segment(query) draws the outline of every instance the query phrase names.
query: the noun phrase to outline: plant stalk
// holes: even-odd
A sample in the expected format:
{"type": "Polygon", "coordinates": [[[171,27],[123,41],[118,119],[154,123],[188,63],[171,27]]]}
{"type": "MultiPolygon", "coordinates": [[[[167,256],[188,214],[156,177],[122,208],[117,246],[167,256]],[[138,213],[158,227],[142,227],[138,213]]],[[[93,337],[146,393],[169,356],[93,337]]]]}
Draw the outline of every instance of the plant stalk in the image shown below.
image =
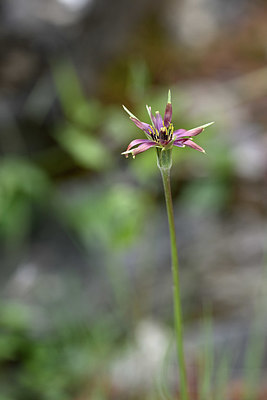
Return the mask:
{"type": "Polygon", "coordinates": [[[174,313],[175,331],[176,342],[180,381],[181,397],[182,400],[189,400],[187,378],[185,360],[184,354],[183,335],[183,328],[182,313],[180,293],[179,274],[179,267],[175,228],[173,207],[171,191],[170,180],[170,168],[160,168],[161,173],[163,182],[168,218],[170,236],[171,248],[172,264],[173,286],[174,313]]]}

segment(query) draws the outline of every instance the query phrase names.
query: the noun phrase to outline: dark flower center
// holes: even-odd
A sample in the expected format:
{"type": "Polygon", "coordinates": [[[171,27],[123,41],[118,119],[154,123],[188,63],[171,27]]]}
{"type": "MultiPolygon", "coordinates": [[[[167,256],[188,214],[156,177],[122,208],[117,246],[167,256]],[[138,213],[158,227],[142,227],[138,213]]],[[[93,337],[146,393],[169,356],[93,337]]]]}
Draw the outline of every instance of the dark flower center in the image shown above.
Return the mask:
{"type": "Polygon", "coordinates": [[[162,127],[159,132],[159,139],[162,140],[166,141],[168,140],[168,136],[167,129],[166,127],[162,127]]]}
{"type": "Polygon", "coordinates": [[[171,140],[172,140],[173,131],[174,129],[173,124],[170,123],[167,129],[165,126],[161,127],[159,131],[158,131],[154,128],[151,126],[149,130],[149,134],[150,133],[153,140],[161,145],[165,145],[166,144],[171,140]]]}
{"type": "Polygon", "coordinates": [[[174,129],[172,124],[169,124],[168,128],[167,128],[164,126],[160,129],[159,134],[159,140],[169,142],[172,138],[173,131],[174,129]]]}

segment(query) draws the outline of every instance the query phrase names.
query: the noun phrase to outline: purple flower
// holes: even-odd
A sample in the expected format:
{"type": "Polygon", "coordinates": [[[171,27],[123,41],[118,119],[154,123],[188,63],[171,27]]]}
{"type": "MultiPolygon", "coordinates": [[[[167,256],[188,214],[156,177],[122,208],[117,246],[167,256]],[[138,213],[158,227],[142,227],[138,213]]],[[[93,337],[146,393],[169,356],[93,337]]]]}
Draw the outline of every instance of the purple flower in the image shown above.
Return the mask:
{"type": "Polygon", "coordinates": [[[169,90],[168,100],[165,111],[164,118],[162,118],[161,114],[157,111],[154,116],[151,111],[151,107],[147,106],[146,107],[152,124],[149,124],[142,122],[136,117],[124,106],[123,107],[137,127],[145,132],[147,139],[136,139],[130,142],[125,152],[121,153],[127,157],[130,153],[134,159],[136,155],[154,147],[162,149],[170,149],[174,146],[179,147],[190,147],[201,152],[205,153],[205,150],[198,145],[193,141],[193,137],[199,134],[207,127],[213,124],[215,122],[211,122],[193,129],[188,130],[182,129],[174,130],[173,124],[171,123],[172,117],[171,95],[169,90]]]}

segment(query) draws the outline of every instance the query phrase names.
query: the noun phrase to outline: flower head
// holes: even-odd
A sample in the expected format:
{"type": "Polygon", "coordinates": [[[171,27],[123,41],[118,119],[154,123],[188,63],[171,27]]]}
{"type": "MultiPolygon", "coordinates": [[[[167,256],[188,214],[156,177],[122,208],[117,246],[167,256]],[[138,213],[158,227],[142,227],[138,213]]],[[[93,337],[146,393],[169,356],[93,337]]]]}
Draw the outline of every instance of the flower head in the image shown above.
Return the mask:
{"type": "Polygon", "coordinates": [[[134,159],[136,155],[154,147],[161,149],[170,149],[174,146],[179,147],[190,147],[201,152],[205,153],[205,150],[198,145],[193,141],[193,137],[199,134],[207,127],[213,124],[213,122],[188,130],[182,129],[174,130],[172,122],[172,114],[171,95],[169,90],[168,99],[163,119],[161,115],[157,110],[154,116],[151,111],[151,107],[146,106],[148,114],[152,123],[150,124],[142,122],[135,116],[124,106],[123,107],[137,127],[145,132],[147,139],[136,139],[130,142],[125,152],[121,153],[127,157],[130,153],[134,159]]]}

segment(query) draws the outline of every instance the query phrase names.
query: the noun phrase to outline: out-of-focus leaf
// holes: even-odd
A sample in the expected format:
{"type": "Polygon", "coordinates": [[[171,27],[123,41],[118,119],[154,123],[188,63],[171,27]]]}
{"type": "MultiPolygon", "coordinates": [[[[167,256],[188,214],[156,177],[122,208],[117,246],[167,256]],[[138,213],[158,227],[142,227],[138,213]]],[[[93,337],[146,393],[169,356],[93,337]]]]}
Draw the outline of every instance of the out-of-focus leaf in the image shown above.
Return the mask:
{"type": "Polygon", "coordinates": [[[90,134],[83,133],[77,128],[69,124],[64,126],[66,128],[56,134],[56,138],[62,146],[75,160],[79,165],[88,168],[99,170],[106,168],[110,165],[111,161],[111,156],[109,152],[107,147],[96,138],[90,134]]]}
{"type": "Polygon", "coordinates": [[[92,129],[96,128],[102,120],[102,109],[100,105],[97,101],[93,100],[88,101],[84,95],[77,73],[70,60],[65,61],[67,62],[53,65],[52,69],[57,91],[61,105],[66,116],[69,119],[74,123],[80,124],[84,127],[92,129]]]}
{"type": "Polygon", "coordinates": [[[31,213],[31,205],[34,203],[41,203],[46,200],[50,185],[48,178],[43,171],[33,164],[23,159],[9,158],[4,158],[0,164],[0,234],[10,237],[19,236],[21,239],[27,231],[29,226],[31,213]]]}
{"type": "Polygon", "coordinates": [[[86,127],[90,129],[94,129],[98,127],[103,121],[102,109],[101,108],[100,104],[95,101],[91,100],[87,102],[85,101],[77,104],[73,104],[72,109],[71,117],[72,121],[73,121],[78,124],[81,124],[82,127],[86,127]]]}
{"type": "Polygon", "coordinates": [[[85,244],[102,247],[127,246],[136,238],[142,227],[148,202],[145,195],[140,191],[135,188],[125,185],[117,184],[105,190],[93,190],[75,199],[63,199],[63,204],[65,200],[65,216],[73,228],[75,228],[81,237],[85,244]]]}
{"type": "Polygon", "coordinates": [[[1,161],[0,166],[0,194],[11,196],[16,192],[24,193],[24,195],[36,198],[42,196],[45,190],[47,190],[48,184],[49,184],[48,179],[44,172],[34,164],[21,158],[6,158],[1,161]]]}
{"type": "Polygon", "coordinates": [[[31,321],[32,317],[31,308],[21,304],[17,303],[7,303],[5,304],[1,304],[0,309],[0,323],[2,328],[6,328],[16,330],[21,330],[27,328],[31,321]]]}
{"type": "Polygon", "coordinates": [[[66,114],[71,115],[73,107],[78,104],[82,104],[85,100],[78,77],[77,73],[74,68],[70,60],[67,59],[60,63],[52,63],[52,71],[57,90],[62,107],[66,114]]]}

